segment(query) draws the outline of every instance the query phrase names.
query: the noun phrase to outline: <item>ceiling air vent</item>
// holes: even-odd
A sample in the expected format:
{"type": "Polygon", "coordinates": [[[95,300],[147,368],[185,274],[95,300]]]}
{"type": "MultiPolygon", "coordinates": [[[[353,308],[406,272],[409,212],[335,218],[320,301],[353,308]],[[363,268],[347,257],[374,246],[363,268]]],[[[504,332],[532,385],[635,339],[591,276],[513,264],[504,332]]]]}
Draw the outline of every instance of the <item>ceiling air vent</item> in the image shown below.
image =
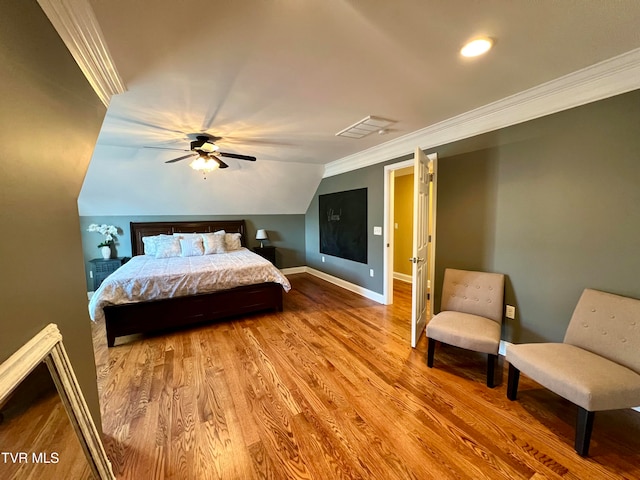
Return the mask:
{"type": "Polygon", "coordinates": [[[374,132],[377,132],[381,134],[386,133],[386,128],[396,122],[391,120],[373,116],[368,116],[334,135],[339,136],[360,139],[374,132]]]}

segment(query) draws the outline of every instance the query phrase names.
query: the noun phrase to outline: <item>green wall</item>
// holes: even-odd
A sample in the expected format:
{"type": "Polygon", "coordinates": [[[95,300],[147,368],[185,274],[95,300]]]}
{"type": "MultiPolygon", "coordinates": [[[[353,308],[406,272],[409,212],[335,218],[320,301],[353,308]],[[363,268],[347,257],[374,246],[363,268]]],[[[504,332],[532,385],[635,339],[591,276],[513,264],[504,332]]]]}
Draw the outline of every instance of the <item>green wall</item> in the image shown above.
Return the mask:
{"type": "Polygon", "coordinates": [[[254,240],[257,229],[262,228],[266,229],[270,239],[264,244],[276,246],[276,261],[279,268],[287,268],[305,265],[305,244],[304,231],[305,217],[299,213],[289,215],[241,215],[223,216],[219,215],[205,216],[80,216],[80,223],[87,289],[92,292],[93,281],[89,279],[89,261],[94,258],[100,258],[100,253],[97,247],[103,237],[98,233],[85,231],[91,223],[114,225],[123,231],[117,237],[116,256],[131,256],[130,222],[169,221],[214,220],[245,219],[247,228],[248,248],[259,246],[260,241],[254,240]]]}
{"type": "Polygon", "coordinates": [[[398,159],[323,179],[320,184],[310,204],[305,217],[306,262],[308,266],[333,276],[340,278],[376,293],[383,294],[383,236],[373,235],[373,226],[384,227],[384,166],[388,164],[406,160],[412,156],[405,156],[398,159]],[[368,234],[368,263],[365,264],[328,255],[319,253],[319,210],[318,199],[319,195],[350,190],[361,188],[367,188],[368,214],[367,218],[368,234]],[[374,277],[370,277],[369,269],[374,269],[374,277]],[[320,259],[325,256],[325,263],[320,259]]]}
{"type": "MultiPolygon", "coordinates": [[[[507,320],[504,336],[509,341],[561,340],[580,293],[587,287],[640,298],[640,162],[640,90],[505,129],[473,140],[476,146],[484,143],[488,147],[440,159],[438,175],[436,285],[441,283],[445,266],[500,271],[507,275],[506,301],[517,307],[516,321],[507,320]]],[[[461,141],[457,148],[467,149],[461,141]]]]}
{"type": "MultiPolygon", "coordinates": [[[[505,321],[503,339],[514,342],[561,341],[575,305],[583,289],[587,287],[640,298],[640,283],[637,279],[640,263],[640,90],[629,93],[479,136],[430,149],[426,153],[438,152],[436,251],[435,312],[439,307],[439,293],[446,267],[502,272],[507,275],[506,302],[517,307],[516,319],[505,321]]],[[[307,265],[378,293],[382,293],[382,237],[372,236],[373,225],[383,225],[384,199],[384,166],[406,160],[407,156],[362,169],[323,179],[305,216],[307,265]],[[318,195],[363,187],[369,188],[369,264],[364,265],[330,256],[321,264],[318,246],[318,195]],[[375,268],[376,277],[369,278],[368,268],[375,268]]]]}
{"type": "Polygon", "coordinates": [[[100,429],[100,412],[83,270],[77,201],[82,183],[106,110],[35,0],[18,1],[2,1],[0,28],[0,90],[2,94],[0,113],[0,223],[6,232],[0,238],[0,303],[2,310],[0,321],[0,363],[49,323],[57,323],[63,336],[65,346],[92,415],[100,429]]]}

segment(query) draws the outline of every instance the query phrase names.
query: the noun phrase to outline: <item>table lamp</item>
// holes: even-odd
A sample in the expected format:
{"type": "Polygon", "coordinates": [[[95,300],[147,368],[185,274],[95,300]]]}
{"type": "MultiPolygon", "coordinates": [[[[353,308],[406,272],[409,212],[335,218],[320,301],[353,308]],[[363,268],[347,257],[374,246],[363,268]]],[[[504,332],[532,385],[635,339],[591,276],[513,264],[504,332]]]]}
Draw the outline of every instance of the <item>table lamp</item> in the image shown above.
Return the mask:
{"type": "Polygon", "coordinates": [[[268,236],[266,230],[264,229],[258,229],[256,235],[256,240],[260,240],[260,248],[262,248],[264,247],[263,242],[263,240],[268,240],[268,236]]]}

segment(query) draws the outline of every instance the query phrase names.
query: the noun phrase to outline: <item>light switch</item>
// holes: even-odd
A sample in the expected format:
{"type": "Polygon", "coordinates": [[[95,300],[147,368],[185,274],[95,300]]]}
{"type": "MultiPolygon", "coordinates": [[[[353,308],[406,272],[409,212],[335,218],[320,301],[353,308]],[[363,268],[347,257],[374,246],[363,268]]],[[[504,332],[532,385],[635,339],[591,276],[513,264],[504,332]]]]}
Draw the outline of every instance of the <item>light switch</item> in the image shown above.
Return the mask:
{"type": "Polygon", "coordinates": [[[382,227],[378,226],[374,226],[373,230],[373,234],[376,235],[382,235],[382,227]]]}

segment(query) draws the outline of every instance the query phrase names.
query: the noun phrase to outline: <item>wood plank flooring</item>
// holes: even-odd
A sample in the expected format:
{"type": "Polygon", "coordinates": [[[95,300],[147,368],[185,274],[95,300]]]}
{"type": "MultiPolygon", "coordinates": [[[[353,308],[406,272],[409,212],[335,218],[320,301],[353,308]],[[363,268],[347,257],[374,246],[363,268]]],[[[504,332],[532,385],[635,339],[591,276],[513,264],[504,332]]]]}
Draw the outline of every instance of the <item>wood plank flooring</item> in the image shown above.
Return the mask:
{"type": "Polygon", "coordinates": [[[115,347],[107,350],[103,324],[93,327],[106,449],[118,479],[542,479],[577,479],[640,478],[640,413],[630,410],[597,413],[589,459],[580,458],[573,449],[575,407],[522,375],[518,402],[506,399],[506,368],[502,369],[504,382],[493,390],[485,386],[485,359],[478,354],[439,344],[433,369],[426,368],[426,341],[423,337],[416,349],[409,348],[410,291],[404,283],[396,286],[394,306],[383,306],[306,274],[291,275],[293,290],[285,295],[284,311],[219,322],[193,329],[119,339],[115,347]]]}
{"type": "Polygon", "coordinates": [[[12,393],[6,403],[0,406],[0,480],[33,480],[60,479],[89,480],[94,478],[90,466],[49,372],[44,363],[35,368],[12,393]]]}

